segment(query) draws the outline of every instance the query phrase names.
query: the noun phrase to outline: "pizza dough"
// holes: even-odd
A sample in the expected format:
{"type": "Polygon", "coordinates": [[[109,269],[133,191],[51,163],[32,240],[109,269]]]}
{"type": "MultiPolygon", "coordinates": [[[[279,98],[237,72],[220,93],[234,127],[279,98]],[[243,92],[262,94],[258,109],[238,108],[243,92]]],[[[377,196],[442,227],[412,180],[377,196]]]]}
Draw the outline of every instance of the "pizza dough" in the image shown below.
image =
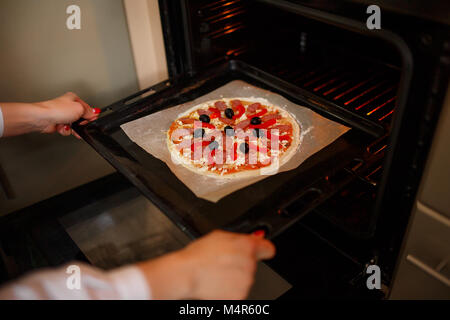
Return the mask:
{"type": "Polygon", "coordinates": [[[271,174],[277,172],[280,167],[292,158],[299,146],[300,138],[300,127],[292,115],[283,109],[270,103],[264,98],[224,98],[222,99],[208,101],[195,106],[179,115],[173,122],[167,132],[166,142],[173,161],[198,174],[221,179],[232,179],[258,176],[262,174],[271,174]]]}

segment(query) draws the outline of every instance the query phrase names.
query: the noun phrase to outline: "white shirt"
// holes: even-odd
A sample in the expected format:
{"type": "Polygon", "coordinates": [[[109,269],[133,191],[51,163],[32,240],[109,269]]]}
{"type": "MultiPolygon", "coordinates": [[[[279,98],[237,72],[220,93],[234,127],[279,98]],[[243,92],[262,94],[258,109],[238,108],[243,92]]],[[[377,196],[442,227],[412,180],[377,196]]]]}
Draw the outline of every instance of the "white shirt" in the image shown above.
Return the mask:
{"type": "Polygon", "coordinates": [[[0,139],[3,135],[4,129],[4,122],[2,110],[0,105],[0,139]]]}
{"type": "MultiPolygon", "coordinates": [[[[82,263],[74,262],[73,264],[55,269],[48,269],[35,272],[27,275],[17,281],[8,284],[0,288],[0,300],[24,299],[27,300],[64,299],[71,300],[104,299],[145,300],[151,298],[151,292],[141,271],[136,266],[130,266],[117,269],[110,272],[105,272],[82,263]],[[73,284],[77,282],[75,278],[73,267],[71,272],[67,272],[70,266],[75,266],[75,269],[79,270],[79,290],[77,285],[72,285],[68,284],[68,280],[73,284]]],[[[4,122],[2,110],[0,106],[0,137],[2,137],[4,130],[4,122]]]]}
{"type": "Polygon", "coordinates": [[[73,262],[73,263],[53,269],[46,269],[33,272],[15,281],[0,288],[0,300],[95,300],[99,299],[118,300],[146,300],[151,299],[151,291],[141,271],[135,266],[127,266],[107,272],[79,262],[73,262]]]}

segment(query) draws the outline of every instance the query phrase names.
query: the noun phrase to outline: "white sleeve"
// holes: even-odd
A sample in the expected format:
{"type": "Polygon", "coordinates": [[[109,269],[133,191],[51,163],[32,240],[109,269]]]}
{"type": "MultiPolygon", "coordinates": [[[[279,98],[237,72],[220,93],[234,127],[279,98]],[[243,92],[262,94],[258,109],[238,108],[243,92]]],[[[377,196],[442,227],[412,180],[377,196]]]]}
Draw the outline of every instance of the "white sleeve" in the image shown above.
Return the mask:
{"type": "Polygon", "coordinates": [[[4,129],[4,122],[2,110],[0,105],[0,139],[3,135],[4,129]]]}
{"type": "Polygon", "coordinates": [[[82,263],[74,262],[75,263],[54,269],[48,269],[31,273],[18,280],[7,285],[0,289],[0,300],[96,300],[100,299],[115,300],[146,300],[151,299],[151,292],[143,275],[137,267],[133,266],[124,267],[108,272],[103,271],[82,263]]]}

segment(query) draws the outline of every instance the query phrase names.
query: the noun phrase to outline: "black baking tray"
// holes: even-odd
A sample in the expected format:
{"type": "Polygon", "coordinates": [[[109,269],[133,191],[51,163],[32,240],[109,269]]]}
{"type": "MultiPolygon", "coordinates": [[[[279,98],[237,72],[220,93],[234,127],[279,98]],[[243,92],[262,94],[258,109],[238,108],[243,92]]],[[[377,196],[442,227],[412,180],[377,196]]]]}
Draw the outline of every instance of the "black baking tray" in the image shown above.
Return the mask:
{"type": "Polygon", "coordinates": [[[302,89],[240,61],[233,60],[222,65],[199,74],[163,82],[128,97],[104,109],[99,119],[84,126],[73,124],[74,130],[103,157],[132,183],[152,202],[187,234],[195,238],[218,228],[241,232],[250,232],[257,229],[265,229],[268,237],[273,237],[284,230],[331,196],[355,177],[346,168],[356,159],[364,158],[365,146],[382,134],[384,129],[379,125],[357,116],[302,89]],[[129,139],[119,126],[123,124],[155,112],[193,100],[214,90],[233,80],[242,80],[253,85],[282,95],[293,102],[310,108],[322,115],[352,128],[337,140],[309,158],[296,169],[269,177],[226,196],[216,203],[198,198],[172,173],[165,163],[149,154],[129,139]]]}

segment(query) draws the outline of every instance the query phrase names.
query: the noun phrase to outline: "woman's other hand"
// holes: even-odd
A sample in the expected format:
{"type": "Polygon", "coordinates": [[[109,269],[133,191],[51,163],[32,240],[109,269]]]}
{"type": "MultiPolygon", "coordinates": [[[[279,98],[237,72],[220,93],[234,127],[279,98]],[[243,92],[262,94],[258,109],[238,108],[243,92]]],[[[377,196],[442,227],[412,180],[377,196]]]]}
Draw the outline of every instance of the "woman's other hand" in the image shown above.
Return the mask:
{"type": "Polygon", "coordinates": [[[92,108],[75,94],[70,92],[60,97],[46,101],[34,103],[0,103],[0,107],[3,115],[4,129],[3,135],[6,137],[35,132],[51,133],[58,132],[65,136],[72,134],[80,138],[71,128],[72,123],[81,119],[86,119],[81,124],[96,120],[100,112],[100,109],[92,108]]]}
{"type": "Polygon", "coordinates": [[[35,104],[44,110],[43,115],[47,121],[47,122],[40,132],[49,133],[59,132],[61,135],[66,136],[73,134],[78,138],[80,137],[72,130],[70,124],[81,119],[87,120],[81,123],[84,124],[96,120],[101,110],[97,108],[92,108],[74,93],[69,92],[55,99],[37,103],[35,104]]]}

